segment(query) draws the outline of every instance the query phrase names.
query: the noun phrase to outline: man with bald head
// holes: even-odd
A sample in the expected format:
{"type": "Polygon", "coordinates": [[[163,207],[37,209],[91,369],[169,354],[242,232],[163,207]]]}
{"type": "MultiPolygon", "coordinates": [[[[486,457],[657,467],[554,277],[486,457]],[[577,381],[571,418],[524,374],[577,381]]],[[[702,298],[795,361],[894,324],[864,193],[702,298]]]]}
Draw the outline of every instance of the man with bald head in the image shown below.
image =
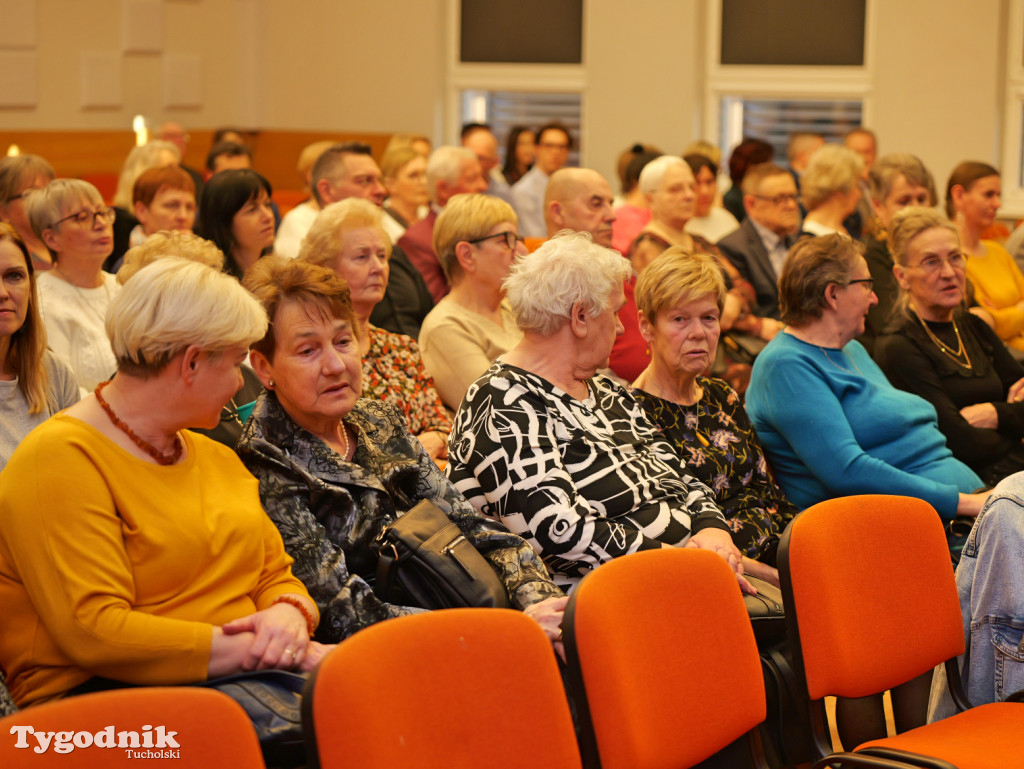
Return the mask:
{"type": "MultiPolygon", "coordinates": [[[[589,233],[596,244],[612,248],[612,226],[615,220],[612,191],[606,179],[595,170],[583,168],[562,168],[551,173],[544,195],[544,216],[546,228],[549,237],[564,229],[589,233]]],[[[617,315],[625,331],[617,336],[609,360],[609,366],[612,373],[626,383],[633,382],[648,364],[647,344],[640,333],[637,307],[634,296],[635,278],[631,277],[624,282],[625,303],[617,315]]],[[[526,245],[535,247],[540,244],[531,244],[528,237],[526,245]]]]}
{"type": "Polygon", "coordinates": [[[549,237],[563,229],[590,233],[595,243],[610,248],[612,244],[612,225],[615,220],[612,191],[604,177],[595,170],[583,168],[564,168],[556,171],[551,175],[545,191],[544,204],[544,216],[547,233],[549,237]]]}

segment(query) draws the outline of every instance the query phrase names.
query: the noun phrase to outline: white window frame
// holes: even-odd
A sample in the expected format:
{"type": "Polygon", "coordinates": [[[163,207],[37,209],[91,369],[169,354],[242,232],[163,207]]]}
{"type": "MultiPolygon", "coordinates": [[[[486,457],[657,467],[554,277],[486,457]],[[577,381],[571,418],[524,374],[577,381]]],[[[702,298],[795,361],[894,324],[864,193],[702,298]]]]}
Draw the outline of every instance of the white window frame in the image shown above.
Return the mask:
{"type": "Polygon", "coordinates": [[[579,92],[581,100],[581,163],[585,165],[587,121],[585,117],[587,105],[587,51],[586,8],[584,4],[581,64],[542,64],[524,63],[512,64],[464,63],[460,61],[461,11],[461,0],[447,0],[446,87],[444,118],[441,134],[443,143],[459,143],[462,122],[461,115],[461,92],[467,90],[541,92],[579,92]]]}
{"type": "MultiPolygon", "coordinates": [[[[870,127],[873,117],[875,58],[873,50],[876,0],[866,0],[865,21],[864,62],[863,66],[780,66],[724,65],[720,64],[722,0],[708,0],[707,6],[705,39],[707,43],[705,64],[706,80],[703,123],[704,137],[715,142],[720,135],[720,113],[723,96],[750,99],[835,100],[859,100],[862,104],[862,122],[870,127]]],[[[732,151],[734,145],[721,148],[725,157],[732,151]]]]}
{"type": "Polygon", "coordinates": [[[1022,168],[1024,161],[1024,86],[1024,0],[1009,0],[1009,21],[1007,25],[1006,64],[1006,82],[1004,126],[1002,141],[1002,207],[1000,213],[1001,218],[1024,218],[1024,186],[1021,182],[1022,168]]]}

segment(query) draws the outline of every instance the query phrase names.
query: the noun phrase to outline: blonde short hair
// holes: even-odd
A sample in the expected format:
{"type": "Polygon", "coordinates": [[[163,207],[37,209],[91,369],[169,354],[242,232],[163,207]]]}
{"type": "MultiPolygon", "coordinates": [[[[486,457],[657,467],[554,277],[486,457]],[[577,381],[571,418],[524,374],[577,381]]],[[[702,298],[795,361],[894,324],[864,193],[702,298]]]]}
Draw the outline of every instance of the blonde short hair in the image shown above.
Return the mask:
{"type": "Polygon", "coordinates": [[[159,259],[173,256],[201,263],[219,270],[223,270],[225,259],[224,255],[213,243],[190,232],[170,231],[160,231],[150,236],[141,244],[130,249],[125,255],[123,264],[116,276],[118,283],[123,284],[141,269],[159,259]]]}
{"type": "Polygon", "coordinates": [[[632,272],[631,264],[617,252],[593,243],[590,233],[562,230],[534,252],[517,259],[504,283],[506,295],[518,325],[523,332],[531,331],[547,336],[554,334],[568,322],[574,303],[581,303],[590,316],[596,316],[609,307],[613,293],[632,272]]]}
{"type": "Polygon", "coordinates": [[[128,281],[112,301],[107,313],[105,327],[121,373],[145,378],[157,374],[178,354],[191,345],[197,345],[206,352],[219,353],[236,346],[248,346],[265,335],[268,325],[267,316],[260,303],[231,276],[203,264],[174,257],[166,257],[150,265],[128,281]]]}
{"type": "Polygon", "coordinates": [[[452,282],[463,273],[455,253],[458,242],[469,241],[484,237],[497,225],[508,223],[518,226],[518,218],[512,206],[499,198],[483,194],[457,194],[450,199],[434,224],[433,246],[446,277],[452,282]]]}
{"type": "Polygon", "coordinates": [[[126,159],[119,177],[117,188],[113,200],[114,205],[128,210],[132,209],[132,195],[135,182],[144,171],[160,165],[159,160],[162,153],[169,152],[175,159],[174,163],[180,163],[181,153],[177,146],[169,141],[153,140],[145,145],[133,147],[126,159]]]}
{"type": "Polygon", "coordinates": [[[863,159],[856,153],[842,145],[828,144],[815,152],[800,178],[800,186],[803,203],[809,211],[818,207],[836,192],[848,193],[855,187],[862,176],[865,168],[863,159]]]}
{"type": "Polygon", "coordinates": [[[726,288],[721,268],[713,256],[701,252],[691,253],[679,246],[673,246],[658,255],[641,273],[636,283],[635,296],[638,308],[651,323],[655,323],[658,313],[673,306],[682,299],[696,300],[712,296],[721,311],[725,302],[726,288]]]}
{"type": "Polygon", "coordinates": [[[372,228],[378,231],[384,240],[386,253],[389,259],[392,248],[391,240],[384,228],[380,209],[372,203],[361,198],[349,198],[324,206],[317,216],[302,242],[298,257],[310,263],[333,268],[334,262],[344,247],[344,237],[348,231],[363,228],[372,228]]]}

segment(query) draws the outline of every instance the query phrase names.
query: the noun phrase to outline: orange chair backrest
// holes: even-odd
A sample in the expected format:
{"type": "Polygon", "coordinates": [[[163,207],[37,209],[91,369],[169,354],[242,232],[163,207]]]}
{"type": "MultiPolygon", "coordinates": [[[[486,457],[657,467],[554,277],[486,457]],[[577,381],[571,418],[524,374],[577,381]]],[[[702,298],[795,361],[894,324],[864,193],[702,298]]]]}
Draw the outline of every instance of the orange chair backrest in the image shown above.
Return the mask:
{"type": "Polygon", "coordinates": [[[603,769],[690,767],[717,752],[765,720],[765,699],[762,671],[752,629],[734,573],[719,555],[698,549],[662,549],[623,556],[598,567],[580,583],[571,600],[572,634],[603,769]]]}
{"type": "Polygon", "coordinates": [[[264,765],[256,733],[245,711],[227,695],[213,690],[194,687],[141,687],[71,697],[25,709],[0,720],[0,768],[9,769],[101,769],[155,764],[150,759],[165,758],[169,767],[261,769],[264,765]]]}
{"type": "Polygon", "coordinates": [[[304,710],[311,710],[318,760],[322,769],[421,768],[467,769],[479,767],[521,769],[527,765],[579,769],[580,761],[572,721],[552,646],[538,624],[520,612],[504,609],[451,609],[397,618],[376,624],[353,635],[325,658],[307,688],[304,710]]]}
{"type": "Polygon", "coordinates": [[[883,691],[923,673],[965,650],[961,614],[947,543],[940,517],[928,503],[915,498],[881,495],[861,495],[834,499],[814,505],[796,518],[784,538],[779,557],[784,582],[792,584],[793,600],[809,693],[812,699],[833,695],[856,698],[883,691]]]}

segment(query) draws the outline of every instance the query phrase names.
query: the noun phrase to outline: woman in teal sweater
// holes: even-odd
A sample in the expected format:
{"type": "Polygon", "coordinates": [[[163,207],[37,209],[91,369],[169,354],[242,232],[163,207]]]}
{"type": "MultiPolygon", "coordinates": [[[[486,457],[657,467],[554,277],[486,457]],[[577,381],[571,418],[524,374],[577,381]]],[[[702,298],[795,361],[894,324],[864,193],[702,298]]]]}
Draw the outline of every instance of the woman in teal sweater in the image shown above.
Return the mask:
{"type": "Polygon", "coordinates": [[[953,457],[938,429],[935,409],[920,397],[895,389],[855,338],[864,331],[865,314],[877,301],[866,262],[854,242],[839,234],[801,240],[789,253],[780,280],[780,301],[785,329],[757,357],[746,399],[748,410],[778,480],[789,499],[802,508],[829,498],[854,494],[883,493],[918,497],[932,504],[943,518],[977,515],[987,495],[971,493],[984,484],[972,470],[953,457]]]}

